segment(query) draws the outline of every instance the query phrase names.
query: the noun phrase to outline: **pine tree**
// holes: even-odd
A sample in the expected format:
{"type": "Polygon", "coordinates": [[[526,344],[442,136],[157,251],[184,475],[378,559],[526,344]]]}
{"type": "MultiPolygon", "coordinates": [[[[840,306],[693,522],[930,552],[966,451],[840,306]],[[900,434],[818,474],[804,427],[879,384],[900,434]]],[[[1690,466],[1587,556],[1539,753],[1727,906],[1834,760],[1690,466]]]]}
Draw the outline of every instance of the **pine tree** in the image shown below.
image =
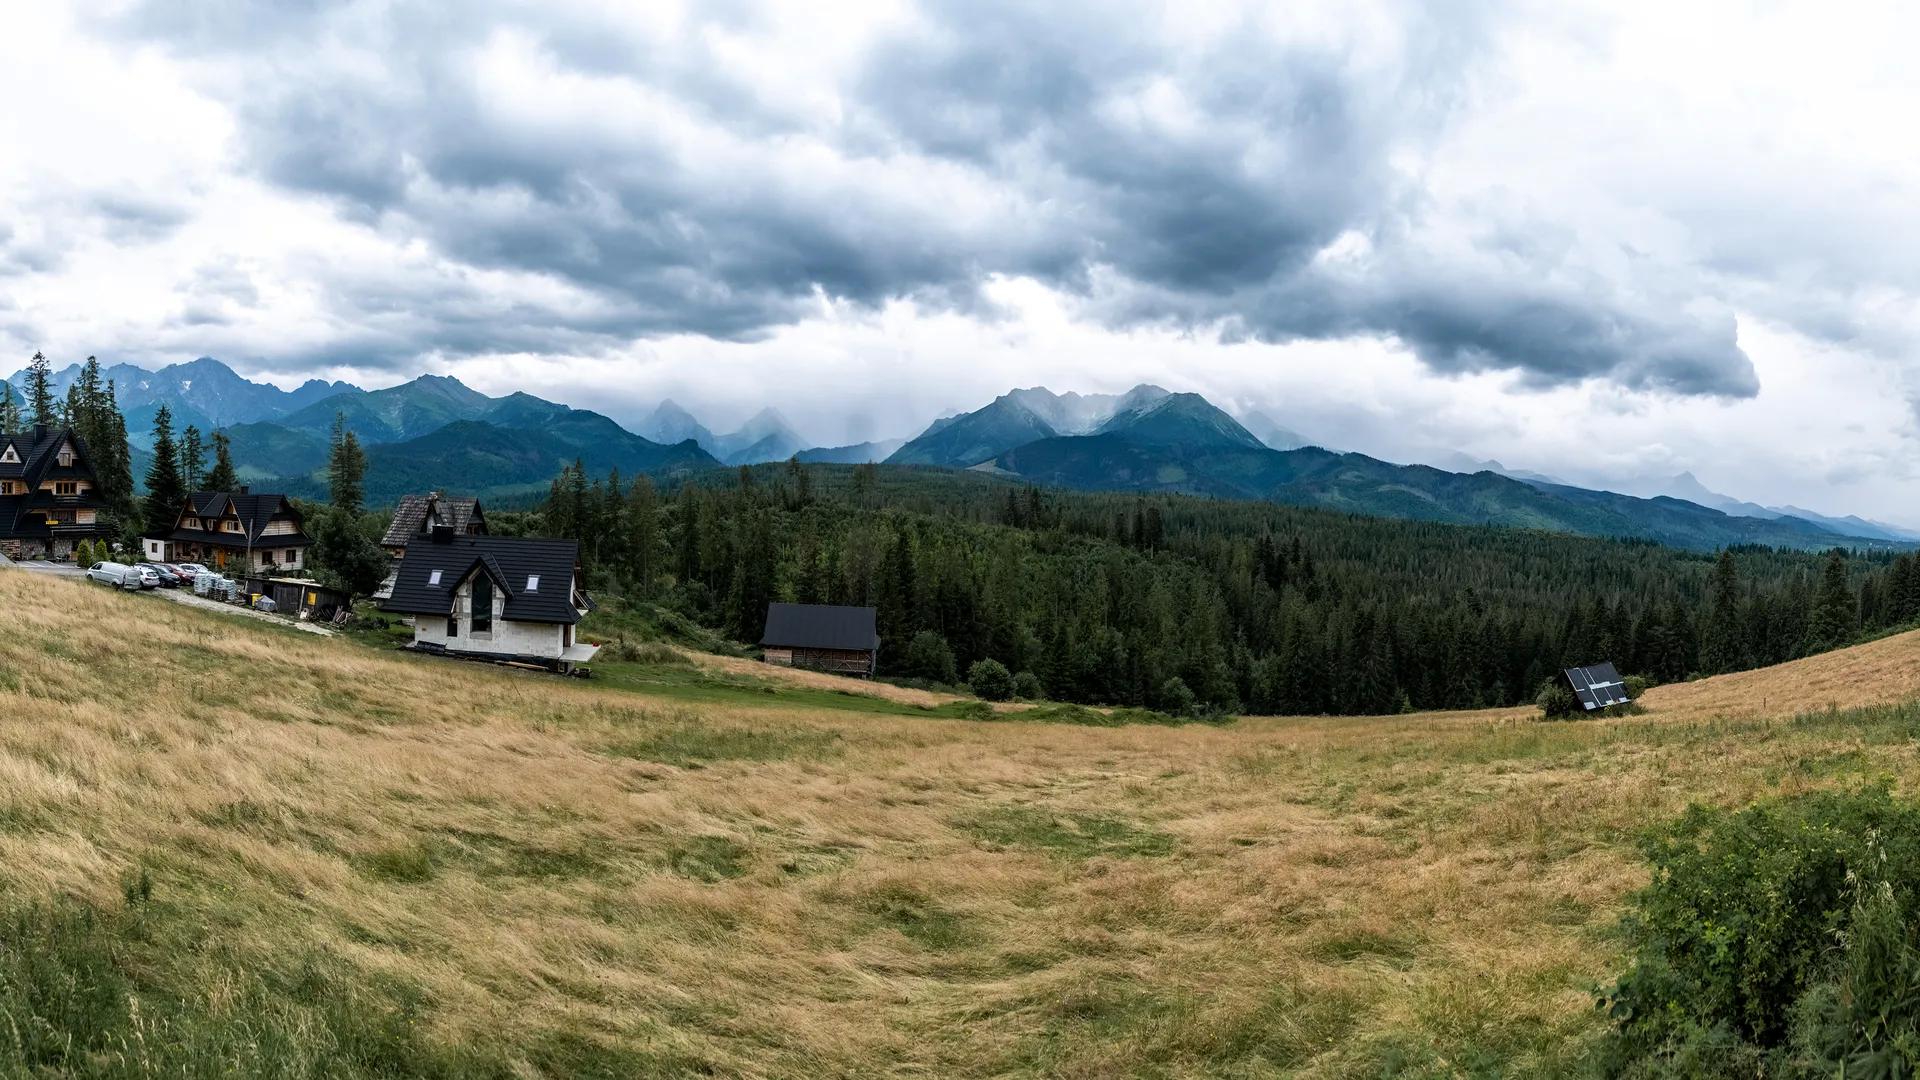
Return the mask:
{"type": "Polygon", "coordinates": [[[153,459],[146,476],[145,536],[170,536],[181,510],[186,494],[178,467],[176,446],[171,428],[171,412],[163,403],[155,415],[153,434],[153,459]]]}
{"type": "Polygon", "coordinates": [[[346,427],[344,413],[337,413],[333,426],[328,469],[329,489],[329,500],[333,508],[355,518],[362,512],[364,501],[364,476],[366,468],[366,457],[354,433],[346,427]]]}
{"type": "MultiPolygon", "coordinates": [[[[118,406],[115,385],[108,379],[100,396],[100,409],[97,419],[98,433],[89,445],[102,501],[107,505],[109,514],[124,532],[131,530],[140,515],[136,504],[125,418],[118,406]]],[[[96,382],[98,363],[89,357],[96,382]]]]}
{"type": "Polygon", "coordinates": [[[650,479],[641,474],[626,495],[626,524],[629,534],[627,545],[628,561],[625,573],[629,588],[640,597],[648,596],[659,575],[662,540],[655,488],[650,479]]]}
{"type": "Polygon", "coordinates": [[[1857,604],[1848,582],[1848,563],[1846,552],[1836,547],[1829,555],[1809,614],[1805,650],[1809,653],[1841,647],[1851,640],[1857,628],[1857,604]]]}
{"type": "Polygon", "coordinates": [[[0,433],[17,433],[22,427],[22,411],[18,400],[10,383],[0,382],[0,433]]]}
{"type": "Polygon", "coordinates": [[[1702,624],[1700,665],[1706,674],[1717,674],[1737,670],[1743,666],[1745,643],[1737,565],[1733,552],[1723,550],[1716,563],[1710,587],[1709,604],[1702,624]]]}
{"type": "Polygon", "coordinates": [[[179,450],[181,479],[188,492],[199,491],[205,473],[205,449],[200,432],[196,426],[189,425],[184,431],[179,450]]]}
{"type": "Polygon", "coordinates": [[[215,463],[212,469],[204,478],[205,490],[222,492],[231,491],[239,485],[231,456],[230,439],[226,434],[216,430],[212,435],[212,444],[215,463]]]}
{"type": "Polygon", "coordinates": [[[43,353],[36,351],[29,363],[28,372],[27,399],[32,425],[56,426],[59,421],[58,403],[52,388],[50,363],[43,353]]]}

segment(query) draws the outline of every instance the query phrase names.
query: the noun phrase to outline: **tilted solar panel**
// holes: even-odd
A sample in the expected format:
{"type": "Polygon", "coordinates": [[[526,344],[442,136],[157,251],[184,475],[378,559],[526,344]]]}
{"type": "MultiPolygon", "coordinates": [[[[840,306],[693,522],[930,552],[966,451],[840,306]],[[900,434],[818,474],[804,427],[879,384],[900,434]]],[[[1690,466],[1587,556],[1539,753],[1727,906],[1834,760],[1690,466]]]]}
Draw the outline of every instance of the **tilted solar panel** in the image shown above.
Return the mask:
{"type": "Polygon", "coordinates": [[[1623,680],[1611,662],[1567,669],[1564,673],[1584,710],[1592,711],[1626,703],[1628,699],[1623,680]]]}

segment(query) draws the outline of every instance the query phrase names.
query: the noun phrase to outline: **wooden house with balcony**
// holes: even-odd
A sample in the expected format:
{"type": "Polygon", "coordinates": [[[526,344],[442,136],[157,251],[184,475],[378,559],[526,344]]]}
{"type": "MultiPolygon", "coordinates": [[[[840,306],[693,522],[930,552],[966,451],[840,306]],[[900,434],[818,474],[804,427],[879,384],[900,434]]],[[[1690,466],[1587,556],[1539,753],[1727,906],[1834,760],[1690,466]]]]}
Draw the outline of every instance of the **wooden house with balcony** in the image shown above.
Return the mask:
{"type": "Polygon", "coordinates": [[[67,558],[81,541],[104,539],[107,534],[96,477],[84,443],[70,427],[37,426],[19,433],[0,432],[0,552],[14,558],[67,558]]]}
{"type": "Polygon", "coordinates": [[[143,537],[144,558],[158,562],[194,562],[227,572],[283,574],[304,569],[310,540],[305,533],[302,515],[283,494],[252,493],[247,486],[232,492],[197,492],[190,495],[176,519],[174,532],[162,537],[143,537]]]}

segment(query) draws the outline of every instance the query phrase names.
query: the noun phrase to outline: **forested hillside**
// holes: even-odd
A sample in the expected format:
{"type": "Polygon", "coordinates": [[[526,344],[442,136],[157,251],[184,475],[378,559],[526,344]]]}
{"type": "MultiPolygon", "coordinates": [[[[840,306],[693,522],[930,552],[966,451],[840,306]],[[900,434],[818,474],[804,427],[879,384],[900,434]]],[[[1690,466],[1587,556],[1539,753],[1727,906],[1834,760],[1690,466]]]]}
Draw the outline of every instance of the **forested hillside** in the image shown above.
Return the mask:
{"type": "Polygon", "coordinates": [[[1767,664],[1830,648],[1920,616],[1920,579],[1912,555],[1820,555],[1745,547],[1716,558],[1646,543],[1588,539],[1545,532],[1389,520],[1252,502],[1043,491],[986,475],[904,469],[789,465],[713,474],[666,491],[566,470],[539,511],[497,517],[507,526],[581,538],[600,587],[646,597],[751,643],[769,600],[871,604],[880,608],[884,673],[949,680],[982,657],[1037,675],[1052,696],[1084,702],[1296,713],[1364,713],[1509,704],[1527,700],[1554,668],[1604,659],[1661,681],[1767,664]]]}

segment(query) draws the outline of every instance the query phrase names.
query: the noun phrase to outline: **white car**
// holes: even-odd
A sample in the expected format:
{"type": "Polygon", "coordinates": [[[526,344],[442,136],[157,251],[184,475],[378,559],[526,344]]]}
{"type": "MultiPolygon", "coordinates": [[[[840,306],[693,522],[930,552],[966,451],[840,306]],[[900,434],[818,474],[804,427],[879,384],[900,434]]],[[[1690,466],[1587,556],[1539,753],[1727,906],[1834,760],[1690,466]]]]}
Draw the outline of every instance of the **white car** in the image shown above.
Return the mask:
{"type": "Polygon", "coordinates": [[[143,587],[141,574],[135,567],[113,562],[99,562],[90,567],[86,574],[89,579],[132,591],[137,591],[143,587]]]}
{"type": "Polygon", "coordinates": [[[202,573],[212,572],[206,567],[197,563],[177,563],[172,565],[174,565],[191,576],[196,576],[202,573]]]}
{"type": "Polygon", "coordinates": [[[162,583],[159,573],[152,566],[142,565],[137,565],[129,568],[137,575],[137,587],[141,589],[151,589],[159,587],[162,583]]]}

